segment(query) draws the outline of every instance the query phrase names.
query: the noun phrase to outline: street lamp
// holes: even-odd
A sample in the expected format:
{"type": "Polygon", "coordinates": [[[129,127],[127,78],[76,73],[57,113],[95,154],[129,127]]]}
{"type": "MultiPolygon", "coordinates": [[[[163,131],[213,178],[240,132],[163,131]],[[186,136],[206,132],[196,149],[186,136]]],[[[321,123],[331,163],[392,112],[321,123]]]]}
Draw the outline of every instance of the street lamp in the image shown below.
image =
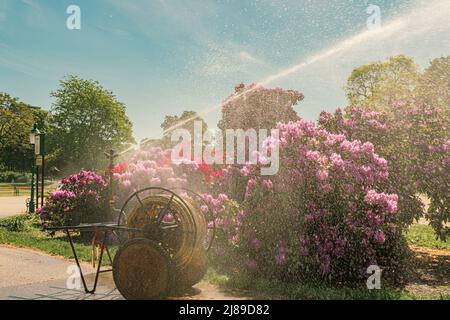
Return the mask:
{"type": "Polygon", "coordinates": [[[32,128],[29,136],[29,140],[30,144],[35,148],[33,148],[32,157],[31,178],[31,195],[29,205],[29,213],[35,213],[34,192],[34,177],[36,169],[35,166],[35,161],[36,161],[35,157],[36,151],[40,149],[40,141],[39,136],[40,132],[37,128],[37,124],[34,124],[33,128],[32,128]]]}

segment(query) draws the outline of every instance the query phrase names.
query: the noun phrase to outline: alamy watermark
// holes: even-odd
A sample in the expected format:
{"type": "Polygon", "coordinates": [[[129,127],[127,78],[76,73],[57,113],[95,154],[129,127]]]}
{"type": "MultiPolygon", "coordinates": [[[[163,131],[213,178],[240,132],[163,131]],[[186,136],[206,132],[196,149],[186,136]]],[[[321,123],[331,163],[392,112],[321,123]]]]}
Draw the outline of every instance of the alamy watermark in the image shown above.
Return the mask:
{"type": "Polygon", "coordinates": [[[81,9],[79,6],[75,5],[71,5],[67,7],[66,12],[69,16],[66,21],[66,26],[68,30],[81,30],[81,9]]]}
{"type": "Polygon", "coordinates": [[[371,276],[369,276],[366,283],[367,287],[370,291],[375,289],[380,290],[381,288],[381,279],[382,271],[380,267],[376,265],[372,265],[368,267],[366,273],[371,276]]]}
{"type": "Polygon", "coordinates": [[[366,22],[367,27],[369,30],[373,30],[381,28],[382,21],[381,18],[381,11],[380,7],[376,5],[371,4],[366,8],[366,13],[370,15],[368,18],[366,22]]]}
{"type": "Polygon", "coordinates": [[[213,132],[209,131],[203,132],[203,125],[202,121],[194,121],[194,138],[191,134],[188,129],[180,128],[171,131],[171,142],[179,142],[173,149],[171,157],[173,162],[180,163],[187,160],[196,159],[202,159],[203,162],[209,165],[218,164],[238,164],[242,165],[247,164],[261,164],[261,175],[268,176],[277,174],[279,169],[279,129],[272,129],[269,137],[267,129],[260,129],[258,132],[254,129],[242,130],[244,129],[227,129],[224,134],[220,131],[213,132]]]}
{"type": "Polygon", "coordinates": [[[66,273],[70,275],[69,276],[66,281],[66,288],[70,290],[77,290],[81,289],[81,276],[80,271],[77,265],[71,265],[67,267],[66,273]]]}

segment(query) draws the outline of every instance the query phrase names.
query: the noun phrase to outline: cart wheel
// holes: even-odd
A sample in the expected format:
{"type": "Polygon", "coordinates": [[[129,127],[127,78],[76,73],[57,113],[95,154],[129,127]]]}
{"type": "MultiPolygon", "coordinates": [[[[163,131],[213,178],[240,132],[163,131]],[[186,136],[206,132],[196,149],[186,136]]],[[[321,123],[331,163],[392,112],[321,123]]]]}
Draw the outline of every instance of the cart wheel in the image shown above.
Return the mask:
{"type": "Polygon", "coordinates": [[[113,265],[113,277],[117,288],[126,300],[146,300],[163,298],[171,289],[174,277],[175,269],[170,257],[162,247],[157,243],[148,239],[142,238],[138,238],[126,242],[117,252],[114,258],[113,265]]]}

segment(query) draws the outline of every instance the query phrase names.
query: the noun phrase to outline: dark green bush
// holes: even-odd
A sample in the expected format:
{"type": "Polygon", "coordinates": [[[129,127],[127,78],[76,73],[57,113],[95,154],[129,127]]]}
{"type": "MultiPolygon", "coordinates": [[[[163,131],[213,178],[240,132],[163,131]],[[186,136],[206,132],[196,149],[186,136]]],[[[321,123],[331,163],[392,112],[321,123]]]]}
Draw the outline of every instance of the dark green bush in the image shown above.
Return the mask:
{"type": "Polygon", "coordinates": [[[13,232],[22,232],[25,230],[27,221],[31,219],[32,218],[28,215],[16,215],[18,216],[14,216],[6,218],[0,220],[0,228],[4,228],[8,231],[13,232]]]}
{"type": "Polygon", "coordinates": [[[24,173],[12,171],[2,171],[4,172],[0,172],[0,182],[3,183],[10,183],[14,182],[21,183],[28,182],[30,174],[28,173],[24,173]]]}

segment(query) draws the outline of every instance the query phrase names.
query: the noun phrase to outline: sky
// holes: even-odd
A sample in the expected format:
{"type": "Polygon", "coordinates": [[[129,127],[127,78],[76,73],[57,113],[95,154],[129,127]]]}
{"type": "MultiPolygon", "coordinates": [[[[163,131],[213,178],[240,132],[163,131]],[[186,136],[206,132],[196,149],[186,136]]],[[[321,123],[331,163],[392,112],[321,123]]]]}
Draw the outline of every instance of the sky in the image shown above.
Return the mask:
{"type": "Polygon", "coordinates": [[[97,80],[127,106],[127,113],[131,118],[136,139],[157,138],[162,134],[160,126],[166,115],[179,115],[185,110],[195,110],[205,118],[210,127],[215,127],[220,117],[220,102],[231,94],[238,83],[260,83],[265,86],[297,90],[305,94],[305,100],[294,109],[304,118],[314,121],[322,110],[331,111],[347,104],[343,88],[349,75],[355,67],[398,54],[410,55],[422,69],[435,57],[450,55],[450,0],[184,0],[0,0],[0,92],[6,92],[26,103],[50,109],[53,102],[49,92],[57,89],[62,78],[71,74],[85,78],[97,80]],[[66,22],[70,15],[66,11],[70,5],[79,6],[81,14],[81,29],[68,30],[66,22]],[[367,8],[379,8],[381,24],[376,28],[368,28],[368,21],[376,12],[367,8]]]}

